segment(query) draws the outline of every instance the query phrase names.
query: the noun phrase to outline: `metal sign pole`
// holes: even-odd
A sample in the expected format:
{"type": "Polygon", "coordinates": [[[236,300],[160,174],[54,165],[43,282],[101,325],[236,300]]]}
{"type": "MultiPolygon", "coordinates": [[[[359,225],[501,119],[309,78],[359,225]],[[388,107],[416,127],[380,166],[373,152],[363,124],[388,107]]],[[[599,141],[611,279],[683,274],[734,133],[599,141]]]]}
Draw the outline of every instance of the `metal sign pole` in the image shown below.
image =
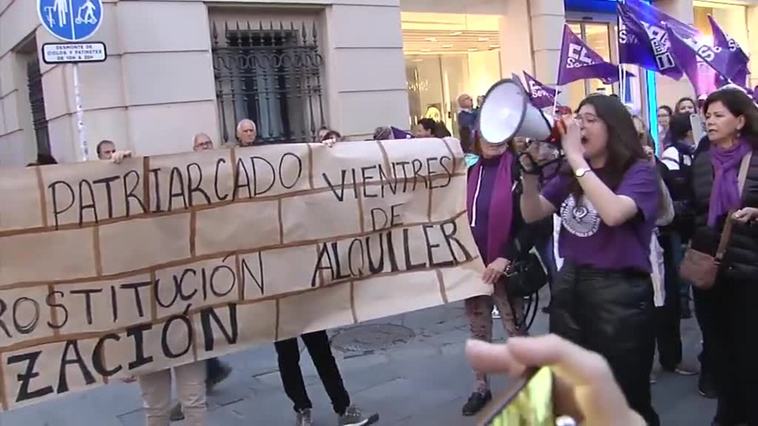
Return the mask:
{"type": "Polygon", "coordinates": [[[84,121],[78,62],[101,62],[106,60],[107,56],[105,45],[100,42],[80,43],[96,33],[103,21],[103,0],[36,0],[37,12],[40,22],[53,36],[70,43],[48,43],[43,45],[42,52],[45,63],[73,63],[73,74],[74,96],[79,146],[79,157],[81,161],[87,161],[89,152],[84,121]]]}
{"type": "Polygon", "coordinates": [[[73,76],[75,104],[77,123],[77,129],[80,151],[80,159],[83,161],[87,161],[89,152],[86,137],[86,130],[84,122],[84,112],[82,106],[82,99],[80,91],[79,72],[79,63],[73,63],[73,76]]]}

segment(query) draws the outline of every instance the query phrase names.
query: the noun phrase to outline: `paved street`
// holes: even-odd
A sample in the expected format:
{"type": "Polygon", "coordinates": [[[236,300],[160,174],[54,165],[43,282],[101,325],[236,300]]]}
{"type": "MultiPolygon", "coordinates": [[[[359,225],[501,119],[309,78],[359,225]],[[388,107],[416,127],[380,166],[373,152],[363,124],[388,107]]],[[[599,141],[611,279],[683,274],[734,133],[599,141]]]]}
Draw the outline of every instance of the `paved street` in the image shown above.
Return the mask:
{"type": "MultiPolygon", "coordinates": [[[[335,352],[353,400],[366,409],[381,412],[380,424],[403,426],[470,425],[474,422],[460,416],[460,408],[470,393],[471,375],[463,357],[463,343],[468,333],[462,304],[458,303],[359,325],[360,329],[350,328],[335,331],[334,346],[345,346],[346,340],[354,346],[370,345],[390,336],[395,343],[387,350],[335,352]],[[360,334],[357,340],[339,333],[360,334]],[[415,336],[408,338],[409,329],[415,336]]],[[[281,389],[273,346],[267,345],[225,357],[234,368],[232,375],[209,396],[209,424],[226,426],[289,425],[294,421],[290,403],[281,389]]],[[[137,385],[119,383],[54,401],[0,415],[0,426],[71,426],[75,425],[124,426],[144,425],[137,385]]],[[[682,377],[662,372],[654,388],[655,405],[665,425],[708,425],[715,408],[714,402],[700,397],[696,389],[696,377],[682,377]]],[[[302,365],[313,403],[315,425],[335,425],[336,420],[310,360],[305,352],[302,365]]],[[[693,365],[700,337],[693,319],[684,322],[687,361],[693,365]]],[[[547,317],[540,313],[532,329],[533,333],[544,333],[547,328],[547,317]]],[[[506,382],[503,378],[495,380],[495,389],[502,389],[506,382]]]]}

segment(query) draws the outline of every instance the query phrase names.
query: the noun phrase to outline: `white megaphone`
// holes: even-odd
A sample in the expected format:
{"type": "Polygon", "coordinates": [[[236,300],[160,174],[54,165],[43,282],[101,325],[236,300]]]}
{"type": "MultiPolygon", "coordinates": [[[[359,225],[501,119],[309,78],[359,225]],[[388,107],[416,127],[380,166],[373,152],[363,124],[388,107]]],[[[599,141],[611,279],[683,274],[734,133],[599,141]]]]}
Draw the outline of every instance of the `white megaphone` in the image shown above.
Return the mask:
{"type": "Polygon", "coordinates": [[[504,79],[494,85],[488,90],[481,108],[479,118],[479,130],[482,137],[491,144],[503,144],[516,137],[523,137],[539,141],[549,141],[553,136],[553,128],[552,121],[540,110],[531,104],[529,96],[521,84],[513,79],[504,79]]]}

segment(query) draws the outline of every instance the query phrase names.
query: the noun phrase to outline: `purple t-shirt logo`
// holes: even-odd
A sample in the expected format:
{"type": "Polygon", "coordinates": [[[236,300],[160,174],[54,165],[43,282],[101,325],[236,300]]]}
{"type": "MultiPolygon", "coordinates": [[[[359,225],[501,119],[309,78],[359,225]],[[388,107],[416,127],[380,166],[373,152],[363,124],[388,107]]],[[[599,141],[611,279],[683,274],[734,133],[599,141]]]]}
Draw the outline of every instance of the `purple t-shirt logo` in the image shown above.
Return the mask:
{"type": "Polygon", "coordinates": [[[590,201],[584,197],[580,197],[578,203],[575,195],[570,195],[563,203],[560,210],[560,214],[563,225],[567,231],[576,236],[581,237],[590,237],[596,234],[599,229],[601,220],[599,215],[590,201]]]}

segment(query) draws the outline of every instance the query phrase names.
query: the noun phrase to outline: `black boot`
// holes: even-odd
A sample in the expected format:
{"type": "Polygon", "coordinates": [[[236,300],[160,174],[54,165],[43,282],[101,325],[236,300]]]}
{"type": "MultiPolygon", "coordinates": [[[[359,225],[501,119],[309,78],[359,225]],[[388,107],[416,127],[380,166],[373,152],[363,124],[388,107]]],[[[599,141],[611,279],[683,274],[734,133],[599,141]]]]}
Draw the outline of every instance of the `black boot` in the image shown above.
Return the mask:
{"type": "Polygon", "coordinates": [[[485,393],[473,392],[464,406],[463,405],[462,412],[463,416],[472,416],[476,414],[492,399],[492,395],[490,391],[486,391],[485,393]]]}
{"type": "Polygon", "coordinates": [[[709,374],[703,374],[702,371],[698,381],[698,388],[700,395],[706,398],[711,399],[716,399],[718,396],[713,376],[709,374]]]}
{"type": "Polygon", "coordinates": [[[690,305],[690,301],[689,297],[681,297],[680,302],[680,318],[683,319],[688,319],[692,318],[692,311],[690,305]]]}

